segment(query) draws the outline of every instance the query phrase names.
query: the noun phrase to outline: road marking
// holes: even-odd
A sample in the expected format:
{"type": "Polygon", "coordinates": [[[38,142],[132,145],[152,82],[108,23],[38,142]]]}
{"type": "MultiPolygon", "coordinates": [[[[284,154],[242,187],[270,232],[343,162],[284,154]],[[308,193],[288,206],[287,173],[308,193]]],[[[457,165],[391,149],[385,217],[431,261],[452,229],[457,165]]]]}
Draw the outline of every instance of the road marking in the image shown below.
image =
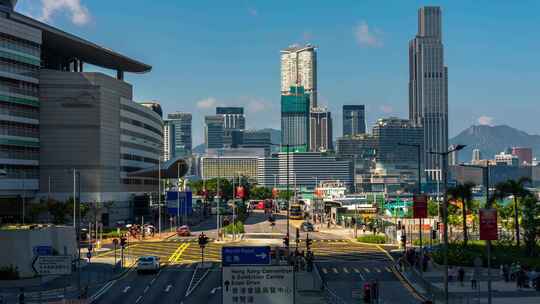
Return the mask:
{"type": "Polygon", "coordinates": [[[366,273],[370,273],[370,270],[368,268],[364,267],[363,268],[366,273]]]}
{"type": "Polygon", "coordinates": [[[210,293],[213,294],[215,294],[217,290],[221,290],[221,287],[216,287],[212,289],[210,293]]]}
{"type": "Polygon", "coordinates": [[[149,291],[149,286],[146,286],[143,292],[143,293],[147,293],[148,289],[149,291]]]}
{"type": "Polygon", "coordinates": [[[379,268],[375,267],[374,268],[377,273],[381,273],[381,270],[379,268]]]}
{"type": "Polygon", "coordinates": [[[141,301],[142,300],[142,296],[140,296],[136,299],[135,303],[137,303],[141,301]]]}
{"type": "Polygon", "coordinates": [[[360,271],[356,268],[353,269],[355,273],[360,273],[360,271]]]}
{"type": "Polygon", "coordinates": [[[391,273],[392,272],[390,268],[388,267],[384,268],[386,269],[386,271],[391,273]]]}
{"type": "Polygon", "coordinates": [[[123,293],[127,293],[130,289],[130,286],[126,286],[123,290],[123,293]]]}
{"type": "Polygon", "coordinates": [[[323,267],[322,270],[324,274],[327,274],[328,273],[327,269],[323,267]]]}
{"type": "Polygon", "coordinates": [[[172,285],[170,284],[168,285],[167,285],[164,291],[168,293],[172,287],[172,285]]]}
{"type": "Polygon", "coordinates": [[[343,267],[343,271],[346,273],[349,273],[348,269],[345,267],[343,267]]]}
{"type": "Polygon", "coordinates": [[[150,281],[150,285],[151,285],[155,282],[156,278],[154,278],[150,281]]]}
{"type": "Polygon", "coordinates": [[[335,267],[331,270],[333,270],[333,272],[337,274],[338,273],[339,273],[337,269],[335,267]]]}
{"type": "Polygon", "coordinates": [[[187,247],[189,247],[189,243],[181,243],[181,244],[168,259],[169,262],[178,262],[181,256],[187,247]]]}
{"type": "Polygon", "coordinates": [[[359,275],[363,282],[364,280],[365,282],[365,278],[360,272],[359,275]]]}

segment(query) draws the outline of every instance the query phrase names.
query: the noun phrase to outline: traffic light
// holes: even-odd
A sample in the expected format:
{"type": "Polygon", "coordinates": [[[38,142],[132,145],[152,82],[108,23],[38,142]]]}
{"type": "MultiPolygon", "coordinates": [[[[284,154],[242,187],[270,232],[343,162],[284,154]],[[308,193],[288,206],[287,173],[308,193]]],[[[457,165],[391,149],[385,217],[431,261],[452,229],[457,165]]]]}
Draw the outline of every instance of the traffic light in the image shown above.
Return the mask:
{"type": "Polygon", "coordinates": [[[123,235],[120,239],[120,246],[123,248],[125,248],[127,241],[126,237],[124,236],[123,235]]]}
{"type": "Polygon", "coordinates": [[[289,239],[288,235],[283,238],[283,243],[286,248],[289,248],[289,239]]]}
{"type": "Polygon", "coordinates": [[[432,238],[433,240],[437,239],[437,230],[432,230],[432,238]]]}
{"type": "Polygon", "coordinates": [[[203,233],[202,232],[199,236],[198,241],[200,247],[205,247],[208,242],[208,237],[203,233]]]}
{"type": "Polygon", "coordinates": [[[403,248],[406,248],[406,241],[407,243],[406,233],[403,233],[401,236],[401,240],[403,248]]]}
{"type": "Polygon", "coordinates": [[[296,228],[296,240],[298,241],[300,238],[300,232],[299,228],[296,228]]]}
{"type": "Polygon", "coordinates": [[[306,238],[306,249],[309,251],[312,244],[312,239],[308,238],[310,237],[308,235],[306,238]]]}

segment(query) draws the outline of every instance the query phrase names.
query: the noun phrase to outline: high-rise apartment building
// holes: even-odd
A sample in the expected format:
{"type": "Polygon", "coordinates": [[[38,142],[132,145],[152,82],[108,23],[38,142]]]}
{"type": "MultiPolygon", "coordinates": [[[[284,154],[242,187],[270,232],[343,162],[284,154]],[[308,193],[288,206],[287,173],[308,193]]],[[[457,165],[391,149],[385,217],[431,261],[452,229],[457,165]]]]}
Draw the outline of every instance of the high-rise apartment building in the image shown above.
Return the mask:
{"type": "Polygon", "coordinates": [[[167,119],[164,123],[164,159],[167,160],[177,157],[187,157],[191,155],[192,147],[192,114],[184,112],[176,112],[168,114],[167,119]]]}
{"type": "Polygon", "coordinates": [[[353,136],[366,133],[365,109],[365,105],[343,105],[343,117],[342,121],[343,125],[343,136],[353,136]]]}
{"type": "Polygon", "coordinates": [[[317,107],[317,58],[316,47],[309,44],[305,45],[305,46],[293,45],[281,51],[281,95],[287,95],[291,86],[302,86],[307,94],[310,96],[310,108],[317,107]]]}
{"type": "Polygon", "coordinates": [[[205,117],[204,133],[206,149],[219,149],[223,148],[224,144],[224,119],[223,115],[210,115],[205,117]]]}
{"type": "MultiPolygon", "coordinates": [[[[442,40],[442,13],[440,7],[426,7],[419,8],[418,15],[418,32],[415,38],[409,42],[409,64],[410,68],[409,93],[409,118],[414,124],[424,126],[424,151],[445,152],[448,148],[448,71],[444,61],[444,52],[442,40]]],[[[439,155],[424,153],[426,169],[442,169],[442,160],[439,155]]]]}
{"type": "Polygon", "coordinates": [[[312,108],[310,114],[310,152],[319,152],[324,151],[333,150],[332,122],[331,113],[325,108],[320,107],[316,108],[312,108]]]}
{"type": "Polygon", "coordinates": [[[309,94],[306,93],[303,87],[299,86],[291,86],[289,92],[281,95],[281,117],[282,145],[290,147],[291,151],[307,152],[309,146],[309,119],[310,107],[309,109],[310,99],[309,94]]]}

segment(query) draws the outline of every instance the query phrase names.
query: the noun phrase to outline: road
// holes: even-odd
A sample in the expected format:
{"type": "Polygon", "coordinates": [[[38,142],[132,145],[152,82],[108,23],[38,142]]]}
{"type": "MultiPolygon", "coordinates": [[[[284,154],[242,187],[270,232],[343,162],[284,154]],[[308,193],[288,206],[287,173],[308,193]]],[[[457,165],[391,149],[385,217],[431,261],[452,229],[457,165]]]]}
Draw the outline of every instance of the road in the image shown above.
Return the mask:
{"type": "MultiPolygon", "coordinates": [[[[131,245],[125,253],[135,257],[146,255],[155,255],[160,257],[163,267],[157,274],[138,274],[134,271],[130,271],[103,290],[96,303],[219,303],[221,296],[220,285],[221,271],[220,267],[221,255],[221,248],[226,245],[212,240],[205,249],[205,261],[212,262],[212,266],[196,288],[186,296],[192,278],[201,259],[201,253],[196,238],[182,238],[175,237],[159,242],[142,242],[131,245]]],[[[309,236],[313,241],[311,249],[314,253],[316,265],[326,285],[348,303],[357,303],[361,297],[363,282],[378,280],[381,290],[381,297],[385,303],[419,303],[419,301],[394,272],[392,268],[393,262],[390,256],[379,247],[355,242],[335,233],[310,232],[309,236]]],[[[280,237],[286,233],[287,221],[285,215],[276,215],[276,225],[272,228],[263,212],[254,212],[245,223],[247,240],[234,243],[237,245],[249,243],[250,234],[273,234],[278,235],[277,243],[281,243],[280,237]]],[[[299,243],[295,242],[296,227],[300,226],[303,221],[291,221],[291,248],[298,246],[299,251],[306,251],[305,233],[301,231],[299,243]]],[[[211,235],[215,226],[209,221],[206,226],[197,230],[211,235]]],[[[198,276],[206,271],[198,270],[198,276]]],[[[110,252],[103,255],[114,254],[110,252]]]]}

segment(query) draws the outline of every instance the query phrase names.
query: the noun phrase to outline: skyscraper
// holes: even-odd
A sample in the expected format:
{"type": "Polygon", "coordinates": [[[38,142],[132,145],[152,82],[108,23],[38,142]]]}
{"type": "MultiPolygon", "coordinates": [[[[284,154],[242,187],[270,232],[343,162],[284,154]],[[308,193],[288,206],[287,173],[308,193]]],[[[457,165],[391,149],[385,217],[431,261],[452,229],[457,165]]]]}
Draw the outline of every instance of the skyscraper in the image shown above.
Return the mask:
{"type": "Polygon", "coordinates": [[[243,133],[245,129],[245,120],[244,111],[243,107],[216,107],[216,115],[220,115],[223,116],[224,122],[224,128],[223,143],[225,147],[236,148],[242,143],[243,133]]]}
{"type": "Polygon", "coordinates": [[[205,141],[206,149],[219,149],[223,148],[224,126],[224,119],[223,115],[210,115],[205,117],[205,122],[204,129],[205,141]]]}
{"type": "Polygon", "coordinates": [[[186,157],[191,155],[192,147],[192,114],[184,112],[177,112],[168,114],[168,118],[165,122],[164,129],[164,156],[165,160],[177,157],[186,157]]]}
{"type": "MultiPolygon", "coordinates": [[[[444,55],[442,39],[441,12],[440,7],[421,7],[418,12],[418,34],[409,42],[409,60],[410,70],[409,93],[409,117],[412,122],[424,127],[424,151],[444,152],[448,150],[448,70],[444,63],[444,55]]],[[[440,169],[442,165],[440,156],[432,154],[424,153],[426,169],[440,169]]]]}
{"type": "Polygon", "coordinates": [[[352,136],[366,133],[365,110],[365,105],[343,105],[343,136],[352,136]]]}
{"type": "Polygon", "coordinates": [[[284,95],[288,93],[291,86],[302,86],[307,94],[310,96],[310,108],[317,107],[317,55],[316,53],[315,46],[308,44],[305,46],[293,45],[281,51],[281,94],[284,95]]]}
{"type": "Polygon", "coordinates": [[[309,117],[310,113],[309,108],[310,101],[309,94],[305,92],[303,87],[299,86],[291,86],[289,92],[281,96],[281,120],[282,144],[290,146],[291,150],[303,152],[307,151],[309,147],[309,117]]]}
{"type": "Polygon", "coordinates": [[[318,152],[322,151],[333,150],[332,122],[331,113],[325,108],[320,107],[318,108],[312,108],[310,114],[310,152],[318,152]]]}

